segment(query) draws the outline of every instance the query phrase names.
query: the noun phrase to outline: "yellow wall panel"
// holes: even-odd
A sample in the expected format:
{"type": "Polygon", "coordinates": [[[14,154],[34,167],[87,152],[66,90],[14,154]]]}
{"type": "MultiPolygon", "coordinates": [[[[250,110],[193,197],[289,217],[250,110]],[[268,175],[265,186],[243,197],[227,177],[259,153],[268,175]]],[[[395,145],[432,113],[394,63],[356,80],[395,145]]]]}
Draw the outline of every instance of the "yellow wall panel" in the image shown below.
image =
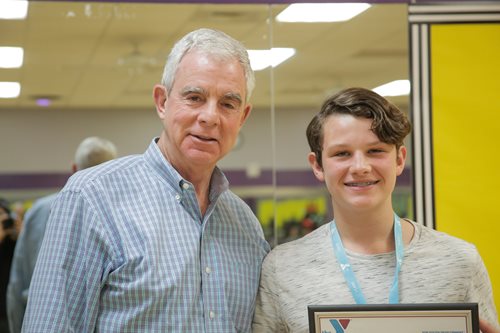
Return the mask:
{"type": "Polygon", "coordinates": [[[474,243],[478,248],[488,268],[493,286],[497,309],[500,310],[500,252],[499,248],[500,224],[500,24],[491,24],[433,24],[430,31],[432,99],[432,123],[434,171],[435,217],[436,228],[440,230],[474,243]]]}

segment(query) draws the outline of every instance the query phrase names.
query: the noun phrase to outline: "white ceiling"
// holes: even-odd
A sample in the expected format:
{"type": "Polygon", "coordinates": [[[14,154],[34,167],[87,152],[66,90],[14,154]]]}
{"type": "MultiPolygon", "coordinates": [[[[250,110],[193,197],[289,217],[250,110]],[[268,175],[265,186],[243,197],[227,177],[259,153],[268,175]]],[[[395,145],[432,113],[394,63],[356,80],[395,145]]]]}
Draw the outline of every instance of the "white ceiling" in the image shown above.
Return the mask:
{"type": "MultiPolygon", "coordinates": [[[[16,99],[0,99],[0,109],[27,108],[36,107],[36,99],[40,97],[54,98],[51,107],[69,109],[104,108],[148,108],[152,106],[151,89],[160,79],[165,58],[174,42],[187,32],[200,27],[208,27],[220,29],[240,40],[250,49],[267,49],[271,46],[297,48],[296,56],[274,69],[257,72],[257,86],[252,101],[256,108],[270,108],[272,90],[276,108],[305,107],[317,107],[328,94],[348,86],[360,86],[371,88],[396,79],[407,79],[409,74],[407,4],[377,4],[348,22],[315,24],[279,23],[269,19],[284,9],[286,5],[168,4],[53,2],[30,2],[28,18],[24,20],[0,20],[0,46],[23,46],[25,54],[23,67],[19,69],[0,69],[0,81],[19,81],[22,86],[21,96],[16,99]]],[[[396,103],[406,110],[409,96],[392,99],[396,103]]]]}

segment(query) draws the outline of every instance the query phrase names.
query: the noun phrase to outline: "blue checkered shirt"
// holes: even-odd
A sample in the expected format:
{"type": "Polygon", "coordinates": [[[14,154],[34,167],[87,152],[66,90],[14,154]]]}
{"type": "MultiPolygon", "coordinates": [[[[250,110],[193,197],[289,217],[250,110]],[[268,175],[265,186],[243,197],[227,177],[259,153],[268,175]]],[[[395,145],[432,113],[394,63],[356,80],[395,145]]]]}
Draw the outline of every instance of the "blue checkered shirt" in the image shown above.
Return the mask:
{"type": "Polygon", "coordinates": [[[264,240],[261,226],[249,207],[228,189],[228,181],[217,167],[212,176],[209,198],[211,203],[203,217],[200,212],[193,185],[181,177],[165,159],[154,140],[143,155],[124,157],[74,174],[59,195],[52,210],[30,288],[23,332],[107,332],[209,332],[213,333],[234,332],[250,332],[262,260],[269,250],[269,244],[264,240]]]}

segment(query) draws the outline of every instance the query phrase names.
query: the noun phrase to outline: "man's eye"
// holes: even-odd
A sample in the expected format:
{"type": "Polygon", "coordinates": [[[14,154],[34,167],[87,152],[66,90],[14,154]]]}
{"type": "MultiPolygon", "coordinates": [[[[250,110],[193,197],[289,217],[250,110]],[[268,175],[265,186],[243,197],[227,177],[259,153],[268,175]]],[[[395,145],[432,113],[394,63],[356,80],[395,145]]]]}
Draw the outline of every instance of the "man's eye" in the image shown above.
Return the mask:
{"type": "Polygon", "coordinates": [[[385,151],[382,149],[371,149],[370,148],[369,153],[375,153],[375,154],[379,153],[383,153],[385,151]]]}
{"type": "Polygon", "coordinates": [[[222,104],[224,108],[231,109],[236,109],[236,106],[234,104],[228,103],[224,103],[222,104]]]}
{"type": "Polygon", "coordinates": [[[189,101],[194,102],[200,102],[201,100],[201,98],[199,96],[195,95],[191,95],[189,96],[188,96],[185,98],[189,101]]]}

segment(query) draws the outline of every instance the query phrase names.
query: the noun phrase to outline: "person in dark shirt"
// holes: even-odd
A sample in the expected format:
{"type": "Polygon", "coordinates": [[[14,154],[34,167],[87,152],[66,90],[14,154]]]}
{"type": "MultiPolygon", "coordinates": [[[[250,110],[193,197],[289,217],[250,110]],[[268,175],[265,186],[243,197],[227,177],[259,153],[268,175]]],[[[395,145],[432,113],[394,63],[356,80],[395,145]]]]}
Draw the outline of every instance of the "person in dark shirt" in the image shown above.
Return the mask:
{"type": "Polygon", "coordinates": [[[16,243],[17,231],[15,225],[15,221],[11,214],[8,201],[4,199],[0,199],[0,220],[2,223],[0,227],[0,333],[9,333],[6,310],[6,292],[9,280],[9,277],[12,259],[16,243]]]}

